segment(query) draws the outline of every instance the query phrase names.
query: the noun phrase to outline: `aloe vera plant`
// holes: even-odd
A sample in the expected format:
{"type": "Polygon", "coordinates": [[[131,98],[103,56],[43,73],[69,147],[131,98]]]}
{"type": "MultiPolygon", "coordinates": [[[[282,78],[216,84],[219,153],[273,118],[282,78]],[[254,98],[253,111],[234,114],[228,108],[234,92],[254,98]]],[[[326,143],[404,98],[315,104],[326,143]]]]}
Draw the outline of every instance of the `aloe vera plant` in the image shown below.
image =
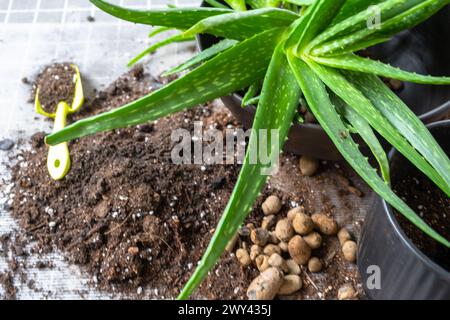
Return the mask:
{"type": "MultiPolygon", "coordinates": [[[[257,134],[251,134],[248,149],[266,147],[270,156],[280,151],[275,146],[282,147],[297,111],[300,99],[306,99],[309,108],[344,157],[369,186],[421,230],[445,246],[450,248],[450,242],[432,229],[390,189],[388,159],[373,130],[381,135],[433,181],[441,189],[450,197],[450,160],[418,118],[377,76],[425,84],[450,85],[450,77],[436,77],[405,72],[389,65],[355,55],[356,51],[389,39],[399,31],[415,26],[428,18],[450,2],[450,0],[249,0],[206,1],[210,7],[192,8],[173,8],[144,11],[127,9],[99,0],[90,0],[95,5],[118,18],[137,23],[160,26],[159,32],[171,29],[181,30],[174,40],[183,40],[201,33],[211,34],[224,40],[167,73],[171,74],[187,70],[191,71],[161,89],[120,108],[75,123],[47,137],[46,142],[51,145],[103,131],[144,123],[240,90],[248,89],[245,101],[257,102],[257,111],[253,125],[254,129],[278,129],[278,137],[269,135],[267,142],[258,141],[257,134]],[[349,133],[360,135],[370,148],[378,162],[381,174],[371,166],[349,133]],[[371,13],[366,9],[371,5],[377,5],[381,16],[381,25],[377,28],[368,28],[366,23],[371,13]]],[[[266,166],[251,162],[247,154],[234,190],[209,246],[194,273],[180,295],[181,299],[188,298],[220,257],[226,245],[246,218],[265,183],[267,176],[261,173],[266,166]]]]}

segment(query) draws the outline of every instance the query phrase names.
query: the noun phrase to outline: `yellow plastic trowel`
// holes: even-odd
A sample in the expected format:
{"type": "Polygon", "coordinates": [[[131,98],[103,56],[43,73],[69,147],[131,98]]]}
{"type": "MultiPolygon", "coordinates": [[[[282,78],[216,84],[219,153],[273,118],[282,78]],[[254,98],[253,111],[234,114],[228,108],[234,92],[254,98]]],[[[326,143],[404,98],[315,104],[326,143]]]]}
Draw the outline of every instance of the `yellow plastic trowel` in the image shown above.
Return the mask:
{"type": "MultiPolygon", "coordinates": [[[[75,70],[74,80],[75,86],[74,96],[71,107],[69,107],[68,103],[64,101],[60,101],[57,106],[55,113],[49,113],[43,110],[39,98],[39,88],[37,88],[35,99],[35,110],[37,113],[47,117],[55,119],[53,133],[62,129],[66,126],[66,119],[68,114],[71,114],[79,110],[83,104],[84,98],[82,83],[80,73],[78,68],[75,64],[70,66],[75,70]]],[[[67,142],[54,146],[50,146],[47,159],[47,166],[50,176],[55,180],[59,180],[65,177],[70,170],[71,164],[70,156],[67,142]]]]}

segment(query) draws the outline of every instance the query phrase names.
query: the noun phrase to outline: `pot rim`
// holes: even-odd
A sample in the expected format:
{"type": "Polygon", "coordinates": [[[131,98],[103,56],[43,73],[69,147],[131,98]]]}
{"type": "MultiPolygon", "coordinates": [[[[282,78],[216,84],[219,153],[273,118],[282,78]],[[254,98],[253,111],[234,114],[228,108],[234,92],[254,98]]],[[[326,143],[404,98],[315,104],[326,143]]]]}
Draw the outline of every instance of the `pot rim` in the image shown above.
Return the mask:
{"type": "MultiPolygon", "coordinates": [[[[396,234],[400,239],[411,251],[414,254],[425,264],[436,272],[443,277],[450,277],[450,271],[448,271],[424,254],[409,238],[405,233],[399,224],[395,216],[391,205],[389,204],[382,198],[377,195],[374,196],[381,198],[383,208],[387,216],[388,220],[391,224],[396,234]]],[[[450,120],[441,120],[427,125],[427,128],[430,129],[443,126],[446,127],[450,127],[450,120]]],[[[389,153],[389,160],[392,160],[392,158],[398,151],[393,148],[389,153]]]]}

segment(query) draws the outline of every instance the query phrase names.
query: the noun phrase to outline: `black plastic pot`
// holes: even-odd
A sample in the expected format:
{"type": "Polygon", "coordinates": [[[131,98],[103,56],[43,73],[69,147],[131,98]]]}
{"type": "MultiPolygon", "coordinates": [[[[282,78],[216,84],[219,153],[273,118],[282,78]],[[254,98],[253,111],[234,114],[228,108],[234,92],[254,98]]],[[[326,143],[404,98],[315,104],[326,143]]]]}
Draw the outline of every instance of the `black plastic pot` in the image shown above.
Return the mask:
{"type": "MultiPolygon", "coordinates": [[[[365,219],[359,242],[358,255],[358,266],[365,291],[371,299],[428,299],[432,300],[439,299],[450,299],[450,273],[434,262],[418,249],[406,235],[400,226],[391,207],[377,195],[365,219]],[[380,271],[381,286],[377,289],[372,287],[373,266],[380,271]]],[[[447,154],[450,154],[450,120],[435,123],[428,126],[431,132],[447,154]]],[[[402,167],[407,160],[393,150],[390,154],[392,167],[402,167]]]]}
{"type": "MultiPolygon", "coordinates": [[[[423,74],[444,75],[450,75],[450,44],[447,39],[450,34],[450,7],[447,6],[426,22],[409,31],[404,31],[388,42],[374,47],[370,50],[371,56],[392,64],[407,70],[423,74]]],[[[450,86],[434,86],[405,83],[404,87],[399,94],[400,98],[426,123],[428,123],[442,119],[450,112],[450,86]]],[[[291,129],[288,140],[285,145],[284,150],[298,154],[325,160],[341,160],[341,156],[323,129],[317,124],[301,124],[295,123],[291,129]]],[[[241,107],[242,96],[237,94],[221,98],[224,103],[238,120],[247,128],[251,128],[256,110],[255,106],[241,107]]],[[[198,46],[200,50],[206,49],[219,40],[217,38],[207,35],[200,35],[198,39],[198,46]]]]}

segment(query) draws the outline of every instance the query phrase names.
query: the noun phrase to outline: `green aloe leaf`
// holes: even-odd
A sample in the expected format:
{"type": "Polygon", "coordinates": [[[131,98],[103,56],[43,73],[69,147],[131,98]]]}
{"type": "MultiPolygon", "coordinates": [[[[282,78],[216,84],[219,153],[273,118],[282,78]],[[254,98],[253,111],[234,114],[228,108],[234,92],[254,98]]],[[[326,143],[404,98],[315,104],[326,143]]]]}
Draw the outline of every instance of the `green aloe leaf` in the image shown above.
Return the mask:
{"type": "Polygon", "coordinates": [[[450,196],[449,190],[450,182],[450,160],[423,123],[399,97],[391,90],[376,76],[347,71],[344,76],[362,93],[368,98],[376,109],[394,126],[397,131],[402,133],[415,149],[419,151],[437,171],[447,185],[439,187],[450,196]]]}
{"type": "MultiPolygon", "coordinates": [[[[414,6],[410,6],[415,1],[411,1],[409,9],[390,18],[382,17],[380,28],[368,28],[367,26],[350,34],[345,35],[337,39],[332,40],[315,47],[312,51],[312,55],[319,55],[340,54],[350,52],[349,50],[362,49],[358,47],[358,43],[373,39],[388,38],[403,30],[411,28],[423,21],[427,19],[438,11],[444,6],[450,2],[450,0],[428,0],[426,1],[420,1],[414,6]]],[[[317,38],[314,42],[318,42],[317,38]]],[[[314,43],[310,45],[313,47],[314,43]]]]}
{"type": "Polygon", "coordinates": [[[343,21],[350,17],[367,10],[370,6],[376,5],[386,0],[347,0],[346,2],[334,19],[331,24],[331,26],[338,24],[338,23],[343,21]]]}
{"type": "MultiPolygon", "coordinates": [[[[415,148],[409,144],[415,141],[408,141],[391,123],[372,103],[372,102],[350,83],[344,76],[334,69],[316,64],[312,61],[307,59],[306,61],[310,67],[331,90],[350,106],[356,110],[367,122],[391,144],[425,174],[446,193],[450,196],[450,171],[442,172],[442,166],[440,165],[434,168],[424,159],[424,155],[427,159],[435,158],[448,164],[448,158],[436,157],[434,150],[423,155],[419,154],[415,148]]],[[[436,148],[440,149],[434,139],[427,141],[436,148]]],[[[377,93],[377,99],[384,99],[381,95],[377,93]]],[[[414,140],[422,139],[419,137],[414,140]]],[[[411,126],[412,122],[407,124],[411,126]]]]}
{"type": "Polygon", "coordinates": [[[51,145],[55,145],[59,143],[99,132],[148,122],[193,106],[200,104],[245,88],[264,77],[272,53],[284,29],[274,29],[262,33],[240,43],[213,58],[181,78],[172,82],[168,85],[146,96],[120,108],[86,119],[78,121],[62,130],[48,136],[46,142],[51,145]]]}
{"type": "Polygon", "coordinates": [[[340,118],[331,102],[325,86],[316,73],[304,62],[292,55],[288,55],[289,62],[297,78],[311,110],[323,128],[327,133],[343,156],[347,161],[364,180],[369,184],[371,188],[421,230],[434,239],[447,247],[450,247],[450,242],[433,230],[410,208],[401,200],[377,174],[376,170],[370,166],[367,160],[360,152],[357,145],[349,135],[343,136],[341,132],[348,132],[348,130],[340,118]]]}
{"type": "Polygon", "coordinates": [[[261,95],[261,99],[258,106],[249,143],[247,154],[238,179],[228,204],[210,243],[200,263],[179,296],[178,299],[186,299],[201,282],[220,257],[227,244],[234,235],[249,213],[268,176],[262,171],[269,167],[262,163],[259,151],[255,162],[251,161],[252,157],[251,153],[257,150],[266,149],[269,156],[279,152],[279,149],[274,149],[277,144],[282,149],[297,108],[300,92],[295,78],[290,69],[283,52],[281,43],[275,51],[268,69],[264,82],[261,95]],[[267,129],[267,141],[259,141],[260,129],[267,129]],[[272,128],[279,131],[278,137],[272,136],[272,128]],[[271,140],[278,138],[278,144],[271,140]]]}
{"type": "Polygon", "coordinates": [[[186,31],[184,35],[191,36],[202,33],[207,33],[231,39],[242,40],[252,36],[263,31],[279,27],[288,27],[291,23],[299,18],[299,16],[291,11],[275,8],[263,8],[249,11],[229,13],[216,16],[204,19],[199,22],[186,31]]]}
{"type": "Polygon", "coordinates": [[[438,77],[426,75],[422,75],[405,71],[387,64],[358,56],[353,54],[342,55],[329,57],[322,57],[310,56],[311,59],[320,64],[335,68],[367,73],[414,83],[441,85],[450,85],[450,77],[438,77]]]}
{"type": "Polygon", "coordinates": [[[262,82],[260,81],[256,81],[258,82],[253,83],[248,89],[242,100],[242,101],[241,105],[244,107],[249,105],[256,100],[254,100],[255,98],[260,91],[262,86],[262,82]]]}
{"type": "Polygon", "coordinates": [[[180,29],[187,29],[198,22],[209,17],[234,12],[230,9],[212,8],[208,7],[186,8],[152,9],[154,10],[137,10],[121,7],[102,0],[91,0],[89,1],[100,9],[120,19],[136,23],[151,25],[156,26],[161,26],[180,29]]]}
{"type": "Polygon", "coordinates": [[[224,0],[232,9],[240,11],[246,11],[246,5],[245,0],[224,0]]]}
{"type": "Polygon", "coordinates": [[[286,47],[296,52],[300,52],[305,44],[309,43],[314,37],[327,27],[330,22],[335,16],[345,2],[345,0],[317,0],[306,12],[296,23],[291,26],[292,30],[286,43],[286,47]]]}
{"type": "MultiPolygon", "coordinates": [[[[335,40],[325,43],[328,40],[334,39],[339,36],[348,35],[352,36],[352,34],[359,30],[367,30],[374,33],[376,29],[370,29],[367,27],[367,23],[373,15],[373,11],[365,10],[348,18],[328,28],[312,41],[308,46],[308,50],[315,48],[313,52],[314,55],[323,55],[327,52],[331,51],[340,42],[335,40]]],[[[385,21],[423,1],[424,0],[387,0],[378,4],[381,21],[385,21]]]]}
{"type": "Polygon", "coordinates": [[[147,55],[148,55],[163,47],[173,43],[191,41],[195,40],[195,37],[187,36],[183,34],[179,34],[172,36],[160,41],[149,47],[140,53],[138,55],[128,62],[127,66],[130,67],[137,63],[138,62],[147,55]]]}
{"type": "Polygon", "coordinates": [[[234,40],[225,39],[202,51],[190,59],[180,65],[169,70],[163,73],[162,76],[167,76],[182,72],[208,60],[220,53],[232,47],[238,43],[238,41],[234,40]]]}
{"type": "Polygon", "coordinates": [[[220,8],[229,9],[228,7],[219,1],[217,0],[205,0],[205,2],[211,6],[216,8],[220,8]]]}
{"type": "Polygon", "coordinates": [[[367,121],[351,107],[347,104],[344,101],[334,94],[331,95],[331,100],[341,115],[348,120],[351,125],[356,133],[358,133],[368,146],[378,162],[383,179],[390,184],[390,174],[389,163],[387,155],[375,134],[367,121]]]}

